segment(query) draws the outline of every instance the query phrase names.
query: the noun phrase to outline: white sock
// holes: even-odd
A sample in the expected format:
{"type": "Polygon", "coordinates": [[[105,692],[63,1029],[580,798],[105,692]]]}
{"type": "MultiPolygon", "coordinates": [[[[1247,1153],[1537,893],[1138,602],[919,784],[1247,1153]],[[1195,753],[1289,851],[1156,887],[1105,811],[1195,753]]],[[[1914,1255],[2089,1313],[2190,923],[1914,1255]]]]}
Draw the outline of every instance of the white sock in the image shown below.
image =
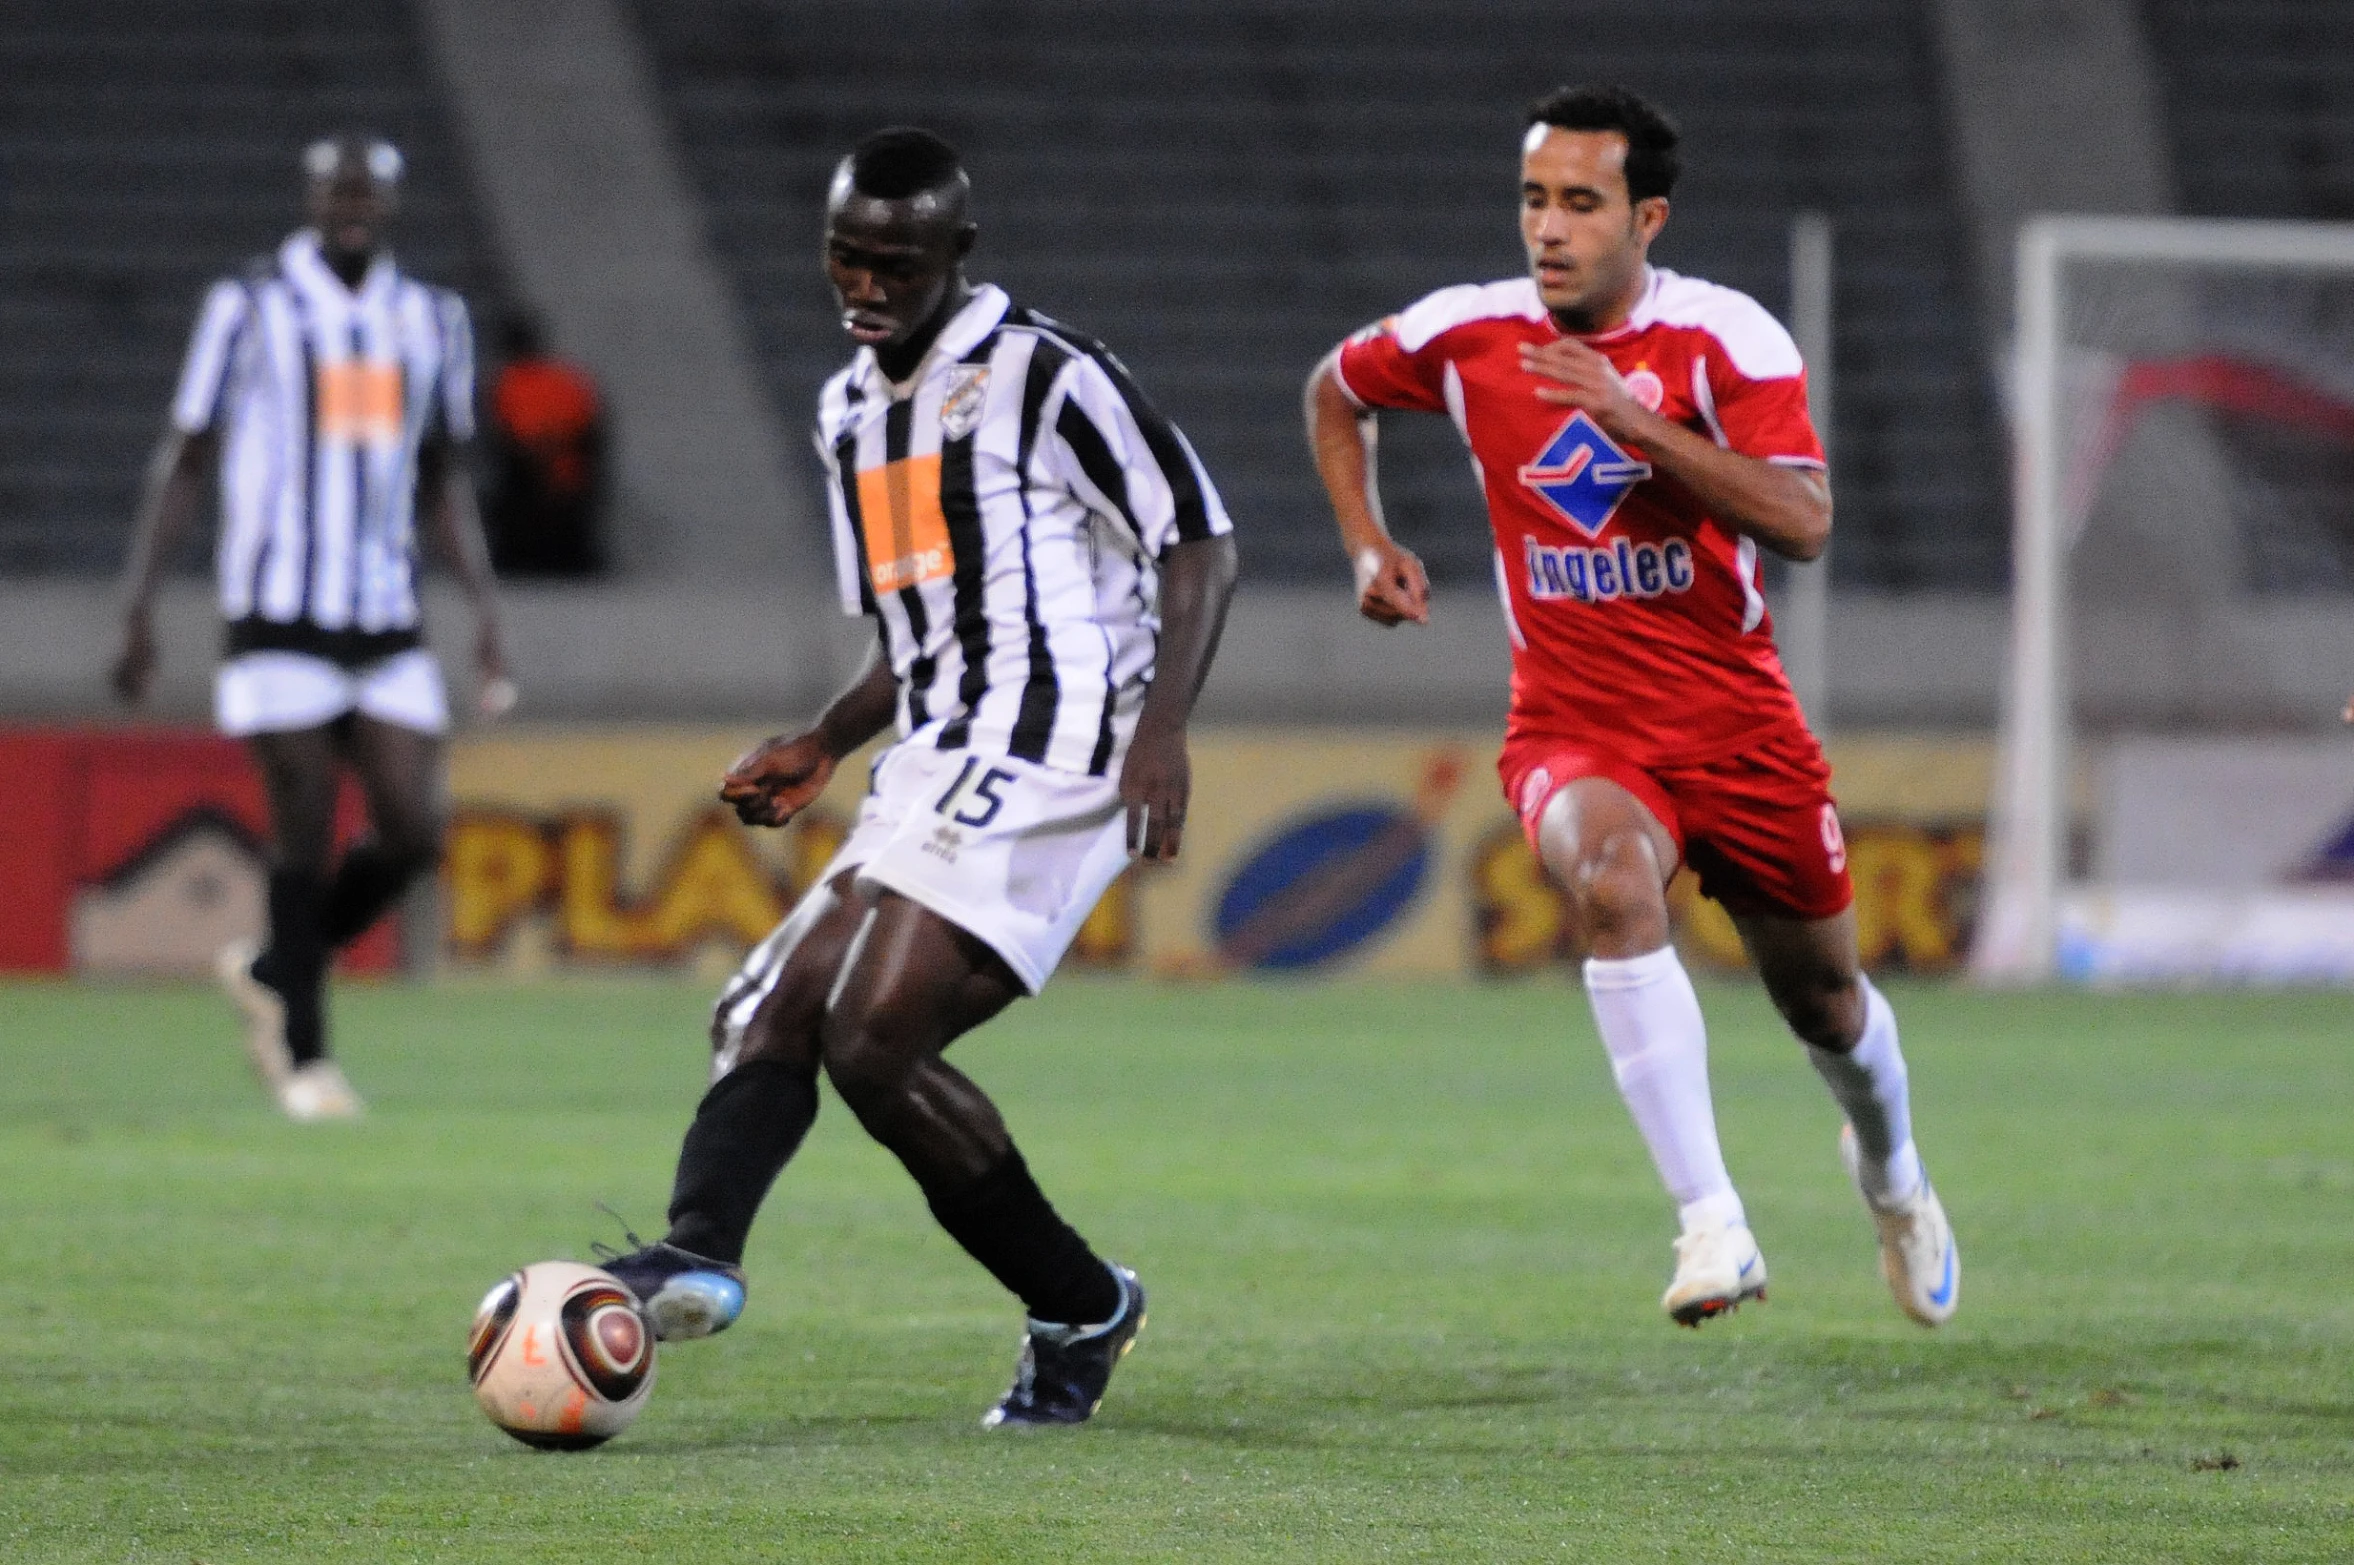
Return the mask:
{"type": "Polygon", "coordinates": [[[1740,1225],[1745,1219],[1722,1158],[1709,1090],[1705,1025],[1690,981],[1672,946],[1630,959],[1588,959],[1583,972],[1591,1008],[1623,1098],[1668,1190],[1678,1204],[1686,1227],[1740,1225]]]}
{"type": "Polygon", "coordinates": [[[1892,1007],[1867,979],[1858,978],[1866,1006],[1865,1028],[1854,1049],[1843,1054],[1809,1045],[1807,1053],[1855,1132],[1860,1158],[1860,1177],[1867,1196],[1876,1206],[1893,1206],[1913,1196],[1924,1178],[1910,1127],[1908,1078],[1892,1007]]]}

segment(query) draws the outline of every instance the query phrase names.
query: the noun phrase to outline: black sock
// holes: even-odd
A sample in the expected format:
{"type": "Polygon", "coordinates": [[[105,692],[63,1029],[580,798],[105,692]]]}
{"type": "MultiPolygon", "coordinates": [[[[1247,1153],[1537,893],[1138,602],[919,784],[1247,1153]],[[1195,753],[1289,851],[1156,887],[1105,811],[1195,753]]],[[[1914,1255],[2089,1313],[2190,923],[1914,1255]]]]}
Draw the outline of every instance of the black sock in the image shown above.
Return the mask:
{"type": "Polygon", "coordinates": [[[311,870],[273,869],[268,878],[269,944],[253,964],[254,977],[280,995],[286,1007],[286,1044],[298,1066],[323,1057],[325,1044],[323,988],[329,949],[322,934],[322,911],[326,894],[323,878],[311,870]]]}
{"type": "Polygon", "coordinates": [[[732,1264],[740,1261],[751,1224],[772,1183],[797,1149],[815,1119],[819,1101],[815,1073],[777,1059],[755,1058],[736,1067],[706,1091],[682,1144],[670,1205],[668,1242],[704,1257],[732,1264]]]}
{"type": "Polygon", "coordinates": [[[340,949],[366,931],[405,891],[422,868],[416,855],[391,852],[372,840],[356,844],[343,857],[325,894],[322,918],[323,937],[330,950],[340,949]]]}
{"type": "Polygon", "coordinates": [[[1120,1305],[1121,1292],[1108,1267],[1054,1210],[1035,1182],[1018,1150],[1009,1149],[1004,1159],[974,1183],[953,1191],[926,1191],[931,1212],[949,1234],[1008,1289],[1021,1299],[1033,1319],[1060,1324],[1091,1325],[1109,1320],[1120,1305]]]}

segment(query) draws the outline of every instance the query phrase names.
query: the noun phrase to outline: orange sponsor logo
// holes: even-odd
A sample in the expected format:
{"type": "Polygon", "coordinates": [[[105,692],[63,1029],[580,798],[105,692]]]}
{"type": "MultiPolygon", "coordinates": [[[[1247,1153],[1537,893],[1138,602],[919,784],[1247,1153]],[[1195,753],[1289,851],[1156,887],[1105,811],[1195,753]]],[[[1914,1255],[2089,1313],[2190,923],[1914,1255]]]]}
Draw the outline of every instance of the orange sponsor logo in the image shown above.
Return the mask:
{"type": "Polygon", "coordinates": [[[398,443],[403,429],[403,385],[399,366],[387,361],[357,360],[318,364],[315,402],[321,436],[361,444],[382,445],[398,443]]]}
{"type": "Polygon", "coordinates": [[[522,1363],[527,1366],[544,1366],[548,1361],[540,1346],[540,1327],[536,1325],[527,1325],[524,1330],[520,1349],[522,1363]]]}
{"type": "Polygon", "coordinates": [[[947,577],[954,571],[953,553],[939,499],[940,457],[935,454],[898,460],[858,473],[858,496],[871,585],[877,594],[897,591],[947,577]]]}

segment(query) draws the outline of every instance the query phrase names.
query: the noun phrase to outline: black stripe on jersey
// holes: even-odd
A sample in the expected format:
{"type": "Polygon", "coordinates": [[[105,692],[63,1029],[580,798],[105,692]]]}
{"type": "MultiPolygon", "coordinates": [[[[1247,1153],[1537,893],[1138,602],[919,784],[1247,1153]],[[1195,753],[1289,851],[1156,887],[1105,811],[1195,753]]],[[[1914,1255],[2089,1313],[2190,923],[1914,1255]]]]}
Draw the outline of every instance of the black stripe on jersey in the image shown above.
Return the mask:
{"type": "MultiPolygon", "coordinates": [[[[988,691],[989,628],[983,589],[986,560],[986,542],[974,478],[976,429],[960,439],[944,441],[941,452],[939,500],[952,555],[953,625],[963,664],[958,686],[959,714],[944,726],[937,745],[941,750],[959,748],[968,744],[974,709],[988,691]]],[[[998,345],[999,335],[993,331],[960,362],[986,364],[998,345]]]]}
{"type": "Polygon", "coordinates": [[[445,291],[435,290],[431,295],[433,306],[432,317],[437,348],[434,377],[428,386],[420,443],[436,434],[456,439],[456,432],[450,428],[447,416],[448,395],[445,381],[452,345],[457,338],[452,307],[462,308],[462,304],[445,291]]]}
{"type": "Polygon", "coordinates": [[[1179,541],[1201,540],[1213,536],[1206,500],[1190,452],[1170,421],[1152,404],[1116,356],[1100,347],[1091,355],[1107,375],[1135,421],[1145,443],[1170,488],[1174,523],[1179,541]]]}
{"type": "Polygon", "coordinates": [[[1137,424],[1145,443],[1170,488],[1175,526],[1180,542],[1212,537],[1206,500],[1194,462],[1180,434],[1148,398],[1115,354],[1103,342],[1075,331],[1055,319],[1026,308],[1017,308],[1012,314],[1023,324],[1051,336],[1075,356],[1084,356],[1101,367],[1137,424]]]}
{"type": "Polygon", "coordinates": [[[1037,579],[1031,557],[1029,471],[1043,424],[1044,407],[1055,381],[1072,357],[1058,344],[1043,336],[1036,339],[1028,365],[1021,405],[1016,463],[1017,489],[1026,517],[1021,539],[1028,635],[1028,674],[1007,752],[1015,758],[1043,764],[1052,737],[1060,702],[1059,682],[1039,606],[1037,579]]]}
{"type": "Polygon", "coordinates": [[[865,562],[867,555],[857,480],[857,434],[853,432],[843,436],[833,448],[837,478],[837,487],[858,555],[859,567],[856,571],[861,610],[870,615],[876,614],[877,606],[865,562]]]}
{"type": "Polygon", "coordinates": [[[440,297],[435,294],[431,313],[434,369],[426,383],[422,405],[409,400],[411,389],[408,382],[405,357],[403,361],[403,415],[405,420],[411,408],[421,408],[417,439],[420,452],[438,434],[446,432],[439,423],[445,400],[442,394],[443,379],[447,366],[449,335],[440,297]]]}
{"type": "MultiPolygon", "coordinates": [[[[353,498],[352,532],[346,624],[355,626],[359,623],[361,607],[362,557],[365,543],[370,533],[370,492],[366,440],[355,436],[350,442],[349,458],[352,466],[353,498]]],[[[359,322],[355,317],[347,323],[347,350],[353,363],[365,362],[366,346],[359,322]]]]}
{"type": "MultiPolygon", "coordinates": [[[[837,488],[856,550],[858,591],[861,610],[868,615],[876,615],[877,607],[866,562],[868,557],[857,480],[857,420],[853,418],[846,423],[846,432],[834,443],[833,452],[837,488]]],[[[861,400],[855,389],[848,390],[848,406],[853,412],[861,400]]],[[[887,636],[884,650],[888,657],[887,636]]]]}
{"type": "Polygon", "coordinates": [[[1073,451],[1088,479],[1114,506],[1141,547],[1142,529],[1133,512],[1123,470],[1100,432],[1076,402],[1066,397],[1056,421],[1056,430],[1073,451]]]}
{"type": "Polygon", "coordinates": [[[223,347],[220,367],[207,401],[206,428],[217,428],[240,351],[248,336],[258,333],[259,302],[250,282],[239,278],[237,285],[246,302],[238,323],[229,334],[223,347]]]}
{"type": "Polygon", "coordinates": [[[1100,776],[1106,773],[1114,745],[1115,735],[1114,721],[1118,689],[1112,659],[1107,655],[1106,662],[1104,699],[1097,740],[1090,759],[1089,776],[1100,776]]]}
{"type": "MultiPolygon", "coordinates": [[[[319,436],[317,397],[317,368],[308,313],[299,288],[287,277],[285,285],[301,355],[301,394],[304,412],[302,479],[303,555],[296,618],[315,619],[312,596],[318,528],[317,505],[317,451],[319,436]]],[[[261,602],[258,577],[255,603],[261,602]]]]}
{"type": "MultiPolygon", "coordinates": [[[[257,260],[248,267],[245,275],[237,280],[246,297],[246,319],[240,334],[250,332],[257,358],[269,354],[268,335],[263,318],[263,288],[274,274],[274,261],[257,260]]],[[[262,582],[275,540],[275,525],[265,525],[256,544],[248,603],[254,613],[260,612],[262,582]]],[[[223,378],[213,410],[212,428],[219,430],[228,383],[228,362],[225,358],[223,378]]],[[[224,518],[222,525],[225,533],[228,524],[224,518]]]]}
{"type": "MultiPolygon", "coordinates": [[[[904,693],[910,733],[930,723],[928,693],[937,673],[937,660],[921,651],[929,637],[929,622],[920,590],[912,584],[899,590],[897,597],[908,619],[911,645],[916,654],[909,667],[904,693]]],[[[885,429],[885,462],[901,462],[909,456],[912,436],[913,400],[895,400],[887,411],[885,429]]]]}

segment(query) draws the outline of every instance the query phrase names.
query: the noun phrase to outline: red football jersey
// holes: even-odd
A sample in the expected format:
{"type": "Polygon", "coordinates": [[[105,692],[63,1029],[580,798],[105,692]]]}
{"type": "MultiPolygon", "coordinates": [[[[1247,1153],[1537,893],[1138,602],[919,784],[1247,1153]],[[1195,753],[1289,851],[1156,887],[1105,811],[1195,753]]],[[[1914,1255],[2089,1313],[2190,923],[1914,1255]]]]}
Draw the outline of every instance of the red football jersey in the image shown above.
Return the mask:
{"type": "MultiPolygon", "coordinates": [[[[1537,399],[1538,379],[1520,368],[1519,345],[1560,336],[1529,278],[1443,289],[1349,340],[1337,360],[1342,389],[1362,406],[1448,412],[1472,451],[1496,540],[1496,573],[1515,657],[1509,732],[1585,739],[1647,766],[1687,766],[1729,755],[1762,731],[1803,720],[1774,648],[1755,542],[1718,525],[1686,489],[1652,470],[1640,448],[1612,440],[1584,413],[1537,399]]],[[[1653,267],[1627,324],[1586,341],[1609,358],[1640,403],[1731,450],[1777,463],[1821,469],[1824,452],[1807,414],[1804,368],[1791,338],[1761,306],[1739,292],[1653,267]]]]}

